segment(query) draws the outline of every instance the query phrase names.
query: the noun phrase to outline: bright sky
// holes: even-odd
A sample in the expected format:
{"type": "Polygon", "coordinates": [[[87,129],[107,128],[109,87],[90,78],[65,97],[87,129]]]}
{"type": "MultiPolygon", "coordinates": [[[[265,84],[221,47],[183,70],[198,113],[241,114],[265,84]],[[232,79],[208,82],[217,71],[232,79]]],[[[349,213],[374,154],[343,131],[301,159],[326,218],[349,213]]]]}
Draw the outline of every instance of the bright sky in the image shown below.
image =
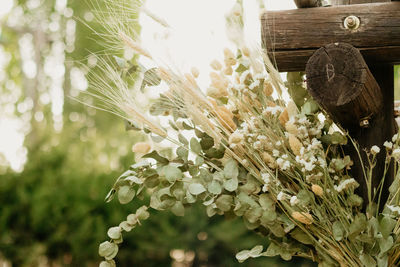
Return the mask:
{"type": "MultiPolygon", "coordinates": [[[[183,70],[189,70],[193,65],[208,74],[209,70],[209,62],[214,59],[222,58],[223,48],[230,45],[225,32],[225,20],[224,16],[231,8],[236,1],[231,0],[146,0],[146,8],[163,19],[170,25],[171,29],[167,30],[145,16],[141,16],[140,22],[142,27],[142,44],[154,55],[158,56],[168,64],[174,63],[176,68],[183,70]]],[[[11,167],[17,171],[21,171],[26,158],[26,150],[23,146],[24,137],[21,124],[17,118],[7,117],[0,113],[0,153],[4,154],[11,167]]],[[[250,44],[259,44],[260,31],[258,1],[252,0],[244,0],[245,18],[245,31],[250,44]]],[[[293,0],[265,0],[267,10],[290,9],[295,8],[293,0]]],[[[0,19],[10,12],[14,4],[14,0],[0,0],[0,19]]],[[[65,5],[67,0],[62,1],[65,5]]]]}

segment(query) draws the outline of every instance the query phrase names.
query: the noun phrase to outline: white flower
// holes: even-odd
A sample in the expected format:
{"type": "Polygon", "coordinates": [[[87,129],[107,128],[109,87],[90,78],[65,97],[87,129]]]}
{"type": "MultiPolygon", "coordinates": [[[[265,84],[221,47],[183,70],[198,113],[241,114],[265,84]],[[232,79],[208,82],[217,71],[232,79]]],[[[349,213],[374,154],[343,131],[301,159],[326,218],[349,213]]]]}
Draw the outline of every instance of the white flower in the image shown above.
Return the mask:
{"type": "Polygon", "coordinates": [[[290,205],[293,206],[297,205],[299,202],[298,198],[296,197],[298,196],[292,196],[290,199],[290,205]]]}
{"type": "Polygon", "coordinates": [[[388,149],[392,149],[393,145],[391,142],[385,141],[383,145],[388,149]]]}
{"type": "Polygon", "coordinates": [[[392,141],[394,144],[396,142],[398,138],[398,134],[395,134],[394,136],[393,134],[392,141]]]}
{"type": "Polygon", "coordinates": [[[256,149],[261,149],[262,147],[262,143],[260,141],[256,141],[255,143],[254,141],[253,147],[256,149]]]}
{"type": "Polygon", "coordinates": [[[377,146],[375,145],[371,147],[371,153],[374,155],[378,154],[380,152],[380,148],[377,146]]]}
{"type": "Polygon", "coordinates": [[[281,192],[278,193],[277,198],[278,201],[282,201],[288,199],[289,199],[290,196],[287,194],[281,191],[281,192]]]}
{"type": "Polygon", "coordinates": [[[269,184],[270,180],[270,174],[266,173],[262,173],[262,180],[263,180],[265,184],[269,184]]]}
{"type": "Polygon", "coordinates": [[[400,214],[400,207],[399,206],[387,205],[388,208],[393,212],[398,212],[396,213],[400,214]]]}
{"type": "Polygon", "coordinates": [[[262,189],[263,192],[267,192],[268,190],[268,186],[269,185],[265,184],[262,189]]]}
{"type": "Polygon", "coordinates": [[[400,148],[397,148],[393,150],[392,153],[392,157],[394,157],[396,159],[400,159],[400,148]]]}
{"type": "Polygon", "coordinates": [[[346,189],[352,186],[356,187],[360,186],[354,178],[350,178],[343,181],[337,186],[335,185],[334,187],[336,191],[340,193],[341,192],[346,189]]]}
{"type": "Polygon", "coordinates": [[[275,114],[280,113],[284,110],[281,106],[276,106],[274,107],[266,107],[263,112],[263,116],[265,116],[269,114],[269,113],[273,115],[277,115],[275,114]]]}
{"type": "Polygon", "coordinates": [[[237,131],[233,132],[229,138],[229,143],[232,144],[237,144],[241,143],[244,139],[244,138],[243,134],[237,131]]]}

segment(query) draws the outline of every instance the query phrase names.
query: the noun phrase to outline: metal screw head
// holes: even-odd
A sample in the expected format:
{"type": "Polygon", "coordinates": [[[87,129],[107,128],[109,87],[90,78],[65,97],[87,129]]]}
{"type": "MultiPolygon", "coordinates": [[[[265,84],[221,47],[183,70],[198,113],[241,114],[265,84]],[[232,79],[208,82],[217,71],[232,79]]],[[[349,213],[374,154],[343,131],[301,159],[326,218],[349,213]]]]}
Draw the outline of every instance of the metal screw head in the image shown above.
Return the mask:
{"type": "Polygon", "coordinates": [[[357,17],[352,15],[347,17],[346,17],[344,21],[344,26],[347,30],[348,29],[354,30],[359,28],[360,24],[360,19],[357,17]]]}
{"type": "Polygon", "coordinates": [[[360,121],[360,127],[364,128],[368,128],[369,126],[369,120],[368,119],[364,119],[360,121]]]}

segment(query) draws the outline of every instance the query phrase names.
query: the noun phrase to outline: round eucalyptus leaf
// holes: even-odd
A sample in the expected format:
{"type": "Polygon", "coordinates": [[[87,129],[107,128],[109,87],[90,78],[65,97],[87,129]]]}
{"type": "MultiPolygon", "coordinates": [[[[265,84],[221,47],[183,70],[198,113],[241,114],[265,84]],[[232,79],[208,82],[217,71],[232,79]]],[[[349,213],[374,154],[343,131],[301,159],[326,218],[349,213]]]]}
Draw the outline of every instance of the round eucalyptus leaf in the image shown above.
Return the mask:
{"type": "Polygon", "coordinates": [[[115,261],[114,260],[110,260],[108,261],[102,261],[99,265],[99,267],[116,267],[115,261]]]}
{"type": "Polygon", "coordinates": [[[224,187],[227,191],[231,192],[235,191],[238,187],[238,179],[236,178],[231,178],[233,179],[226,180],[223,185],[224,185],[224,187]]]}
{"type": "Polygon", "coordinates": [[[224,174],[227,179],[237,179],[239,172],[238,166],[236,161],[232,159],[226,163],[226,164],[224,168],[224,174]]]}
{"type": "Polygon", "coordinates": [[[183,175],[182,171],[178,168],[174,166],[169,165],[164,167],[164,174],[169,183],[173,183],[177,180],[182,178],[183,176],[183,175]]]}
{"type": "Polygon", "coordinates": [[[120,223],[119,226],[121,229],[127,232],[130,232],[134,227],[134,226],[130,224],[126,221],[124,221],[120,223]]]}
{"type": "Polygon", "coordinates": [[[255,258],[261,256],[262,250],[263,250],[263,246],[262,245],[258,245],[254,247],[250,250],[249,255],[251,257],[255,258]]]}
{"type": "Polygon", "coordinates": [[[175,214],[173,215],[180,216],[184,216],[185,212],[185,211],[184,207],[182,203],[178,201],[177,200],[171,209],[171,211],[175,214]]]}
{"type": "Polygon", "coordinates": [[[133,199],[135,195],[135,191],[131,186],[127,185],[123,186],[121,186],[118,190],[118,199],[121,204],[125,204],[129,203],[133,199]]]}
{"type": "Polygon", "coordinates": [[[119,239],[121,236],[121,228],[118,226],[114,227],[112,227],[108,229],[107,235],[112,239],[119,239]]]}
{"type": "Polygon", "coordinates": [[[236,254],[236,259],[241,263],[248,259],[250,256],[250,251],[248,250],[243,250],[236,254]]]}
{"type": "Polygon", "coordinates": [[[115,244],[108,241],[105,241],[99,245],[99,251],[98,251],[100,256],[105,258],[106,260],[110,260],[114,258],[117,255],[118,251],[118,245],[115,244]]]}
{"type": "Polygon", "coordinates": [[[148,208],[145,206],[140,207],[136,212],[136,215],[139,220],[145,220],[149,218],[150,214],[147,210],[148,208]]]}
{"type": "Polygon", "coordinates": [[[215,180],[213,180],[208,186],[208,191],[212,194],[218,195],[222,192],[222,188],[219,182],[215,180]]]}
{"type": "Polygon", "coordinates": [[[194,184],[190,184],[188,188],[190,193],[194,195],[198,195],[206,191],[206,190],[202,184],[198,183],[192,183],[194,184]]]}

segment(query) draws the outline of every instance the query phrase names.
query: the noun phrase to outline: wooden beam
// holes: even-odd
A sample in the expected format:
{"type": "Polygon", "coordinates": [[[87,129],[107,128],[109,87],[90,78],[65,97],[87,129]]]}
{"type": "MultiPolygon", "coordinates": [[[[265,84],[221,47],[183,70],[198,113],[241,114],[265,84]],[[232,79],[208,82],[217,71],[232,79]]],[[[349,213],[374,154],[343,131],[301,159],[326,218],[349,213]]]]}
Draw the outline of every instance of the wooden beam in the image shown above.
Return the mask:
{"type": "Polygon", "coordinates": [[[385,3],[375,3],[328,7],[323,7],[278,11],[268,11],[263,14],[261,19],[262,27],[262,38],[263,44],[272,60],[275,60],[280,71],[299,71],[304,70],[305,64],[311,54],[324,45],[337,42],[347,42],[360,49],[368,63],[372,62],[376,64],[383,63],[400,63],[400,2],[389,2],[385,3]],[[344,24],[345,18],[352,15],[358,17],[361,25],[356,29],[345,29],[344,24]]]}

